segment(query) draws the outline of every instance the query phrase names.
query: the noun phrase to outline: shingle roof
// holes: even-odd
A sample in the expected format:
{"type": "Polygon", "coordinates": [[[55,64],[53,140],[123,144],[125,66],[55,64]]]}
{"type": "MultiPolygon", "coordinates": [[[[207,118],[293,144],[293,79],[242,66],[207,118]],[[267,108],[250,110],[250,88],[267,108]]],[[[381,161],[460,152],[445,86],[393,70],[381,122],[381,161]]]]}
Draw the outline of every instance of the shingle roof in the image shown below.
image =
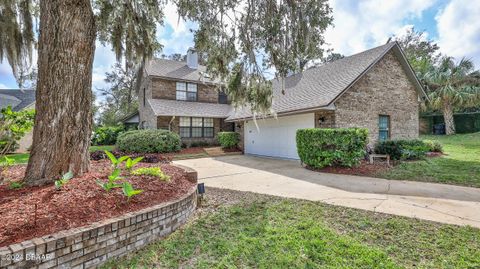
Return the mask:
{"type": "Polygon", "coordinates": [[[16,89],[0,89],[0,109],[6,108],[7,106],[11,106],[13,111],[19,111],[31,105],[35,102],[35,90],[27,89],[22,90],[16,89]]]}
{"type": "MultiPolygon", "coordinates": [[[[280,80],[273,79],[273,99],[272,109],[277,113],[285,113],[329,106],[340,94],[354,84],[358,78],[362,76],[367,71],[385,55],[391,49],[395,46],[403,59],[403,55],[396,42],[392,42],[327,64],[317,67],[309,69],[301,73],[290,76],[284,79],[285,87],[284,94],[282,94],[282,84],[280,80]]],[[[246,108],[241,108],[233,111],[227,120],[233,120],[253,117],[251,111],[246,108]]],[[[405,68],[410,68],[407,62],[405,68]]],[[[422,92],[421,86],[418,84],[422,92]]],[[[415,80],[414,74],[412,73],[415,80]]]]}
{"type": "Polygon", "coordinates": [[[181,61],[170,60],[164,59],[152,59],[146,64],[145,68],[147,75],[156,76],[165,78],[176,79],[191,81],[201,81],[205,83],[218,83],[220,82],[211,79],[206,76],[206,67],[202,65],[198,65],[198,68],[196,69],[189,68],[185,62],[181,61]]]}
{"type": "Polygon", "coordinates": [[[209,103],[193,102],[170,100],[160,99],[149,99],[148,101],[156,116],[178,116],[201,117],[222,118],[226,118],[229,114],[231,107],[230,105],[224,104],[209,103]]]}

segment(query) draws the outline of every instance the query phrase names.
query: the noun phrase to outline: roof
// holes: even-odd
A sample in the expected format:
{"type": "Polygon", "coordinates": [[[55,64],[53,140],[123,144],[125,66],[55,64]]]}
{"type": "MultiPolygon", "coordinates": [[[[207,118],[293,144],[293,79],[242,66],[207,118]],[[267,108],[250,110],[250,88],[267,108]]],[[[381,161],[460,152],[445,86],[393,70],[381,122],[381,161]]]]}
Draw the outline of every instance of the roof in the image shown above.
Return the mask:
{"type": "Polygon", "coordinates": [[[0,109],[7,108],[5,107],[11,106],[13,111],[19,111],[31,105],[35,102],[35,95],[36,91],[31,89],[26,89],[22,90],[18,89],[0,89],[0,109]]]}
{"type": "Polygon", "coordinates": [[[225,104],[207,103],[182,101],[159,99],[149,99],[148,101],[156,116],[177,116],[200,117],[223,118],[229,117],[228,116],[232,106],[225,104]]]}
{"type": "Polygon", "coordinates": [[[187,63],[183,61],[179,61],[164,59],[160,59],[156,58],[151,60],[146,64],[145,69],[147,75],[160,77],[168,79],[175,79],[189,81],[208,83],[215,84],[220,82],[209,78],[206,74],[206,66],[198,65],[198,69],[193,69],[187,66],[187,63]]]}
{"type": "MultiPolygon", "coordinates": [[[[393,49],[410,79],[419,93],[426,97],[426,95],[412,70],[399,46],[396,42],[392,42],[324,65],[309,69],[301,73],[284,78],[285,87],[284,94],[282,94],[282,82],[278,79],[273,79],[273,91],[272,110],[279,115],[283,113],[305,112],[312,109],[327,108],[348,89],[357,81],[388,52],[393,49]]],[[[252,114],[248,108],[241,108],[233,111],[227,119],[228,121],[251,118],[252,114]]]]}
{"type": "Polygon", "coordinates": [[[123,117],[120,121],[123,123],[139,123],[139,112],[137,111],[135,111],[123,117]]]}

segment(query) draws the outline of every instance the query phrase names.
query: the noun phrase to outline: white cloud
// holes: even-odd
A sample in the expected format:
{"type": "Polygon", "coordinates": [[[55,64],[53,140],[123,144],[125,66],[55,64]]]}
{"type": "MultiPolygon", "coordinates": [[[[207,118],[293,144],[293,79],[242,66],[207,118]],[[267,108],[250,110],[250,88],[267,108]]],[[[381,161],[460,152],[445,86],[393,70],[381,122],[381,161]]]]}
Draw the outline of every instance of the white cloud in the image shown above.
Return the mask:
{"type": "Polygon", "coordinates": [[[455,57],[459,59],[464,56],[471,59],[475,62],[477,70],[480,67],[480,22],[479,18],[480,12],[480,1],[458,0],[452,0],[447,4],[445,8],[438,13],[436,17],[437,24],[437,28],[439,35],[439,42],[440,50],[447,55],[455,57]]]}
{"type": "Polygon", "coordinates": [[[0,84],[0,89],[6,89],[9,88],[5,85],[1,83],[0,84]]]}
{"type": "Polygon", "coordinates": [[[325,36],[326,40],[336,52],[348,55],[385,43],[389,37],[396,33],[404,27],[405,29],[404,20],[418,18],[422,16],[422,12],[429,8],[434,4],[436,0],[427,0],[423,1],[411,0],[388,0],[390,1],[378,0],[352,1],[345,0],[333,0],[329,2],[333,9],[334,27],[330,27],[327,31],[325,36]]]}

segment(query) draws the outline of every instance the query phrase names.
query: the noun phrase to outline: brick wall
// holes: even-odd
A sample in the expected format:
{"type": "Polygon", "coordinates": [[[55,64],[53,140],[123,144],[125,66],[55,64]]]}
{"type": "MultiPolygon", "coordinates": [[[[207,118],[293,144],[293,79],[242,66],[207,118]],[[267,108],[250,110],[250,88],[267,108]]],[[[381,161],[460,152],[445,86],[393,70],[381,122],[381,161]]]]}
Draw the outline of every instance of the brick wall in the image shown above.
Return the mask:
{"type": "MultiPolygon", "coordinates": [[[[152,78],[151,86],[152,96],[153,99],[163,99],[176,100],[176,81],[172,80],[168,80],[159,78],[152,78]]],[[[202,83],[197,83],[198,102],[218,103],[218,92],[216,88],[202,83]]]]}
{"type": "Polygon", "coordinates": [[[315,128],[334,128],[335,126],[335,111],[329,110],[323,110],[315,112],[315,128]]]}
{"type": "Polygon", "coordinates": [[[381,61],[370,70],[350,89],[345,92],[335,103],[336,108],[335,115],[335,126],[340,128],[351,127],[363,127],[369,129],[369,135],[370,143],[374,143],[378,138],[378,125],[379,115],[390,115],[391,126],[390,130],[392,139],[406,138],[405,139],[417,138],[419,134],[419,108],[418,95],[413,85],[408,78],[400,63],[392,52],[388,52],[381,61]]]}
{"type": "MultiPolygon", "coordinates": [[[[99,222],[83,228],[77,228],[30,240],[0,248],[0,268],[95,268],[106,262],[107,259],[123,256],[169,234],[185,223],[196,208],[196,187],[193,187],[187,194],[177,200],[130,213],[119,217],[99,222]]],[[[192,181],[196,181],[196,172],[191,170],[187,174],[192,181]]]]}

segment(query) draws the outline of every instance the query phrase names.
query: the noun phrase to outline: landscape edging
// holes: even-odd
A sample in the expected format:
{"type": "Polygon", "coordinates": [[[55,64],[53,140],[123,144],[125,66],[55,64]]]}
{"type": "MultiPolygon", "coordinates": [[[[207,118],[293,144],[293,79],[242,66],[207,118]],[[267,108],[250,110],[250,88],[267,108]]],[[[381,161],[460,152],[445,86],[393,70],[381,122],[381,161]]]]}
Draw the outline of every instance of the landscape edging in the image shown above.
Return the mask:
{"type": "Polygon", "coordinates": [[[123,256],[169,234],[185,223],[195,210],[197,201],[196,186],[194,186],[184,195],[176,200],[163,203],[134,212],[127,213],[121,216],[93,223],[87,226],[71,229],[9,245],[0,248],[0,268],[36,268],[40,269],[47,268],[93,268],[105,263],[107,259],[123,256]]]}

